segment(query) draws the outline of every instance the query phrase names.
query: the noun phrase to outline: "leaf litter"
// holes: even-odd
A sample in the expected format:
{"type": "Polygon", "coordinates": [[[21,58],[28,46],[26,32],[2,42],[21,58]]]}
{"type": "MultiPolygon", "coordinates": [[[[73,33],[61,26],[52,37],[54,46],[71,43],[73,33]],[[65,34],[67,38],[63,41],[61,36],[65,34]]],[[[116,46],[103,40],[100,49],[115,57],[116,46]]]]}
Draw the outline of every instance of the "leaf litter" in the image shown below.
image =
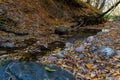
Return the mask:
{"type": "MultiPolygon", "coordinates": [[[[41,53],[41,52],[38,47],[36,50],[36,46],[38,46],[42,44],[44,44],[48,41],[52,42],[53,41],[58,39],[58,37],[54,37],[54,40],[53,37],[48,40],[44,37],[40,38],[40,36],[37,36],[36,42],[35,42],[27,47],[21,50],[16,50],[15,49],[14,54],[7,54],[9,55],[4,58],[7,59],[20,60],[22,56],[23,59],[21,60],[30,61],[34,61],[32,60],[46,64],[53,64],[60,67],[61,68],[66,70],[71,73],[75,76],[77,80],[119,80],[120,78],[120,56],[116,54],[115,54],[109,58],[103,57],[98,55],[94,53],[96,50],[102,46],[108,46],[114,50],[120,50],[120,24],[118,22],[110,27],[109,26],[109,31],[105,32],[103,32],[100,34],[94,35],[94,39],[88,43],[86,38],[84,41],[76,40],[73,44],[72,46],[68,47],[66,48],[68,49],[61,49],[58,47],[55,49],[51,51],[48,50],[48,52],[41,53]],[[84,46],[84,50],[81,52],[76,52],[75,49],[83,44],[84,46]],[[56,55],[56,54],[60,52],[62,52],[60,53],[66,57],[61,58],[57,58],[56,55]],[[80,53],[81,54],[84,56],[81,58],[79,58],[80,53]],[[71,52],[71,47],[74,49],[71,52]],[[115,25],[119,27],[114,27],[115,25]],[[53,60],[49,60],[51,59],[55,59],[53,60]],[[49,58],[49,57],[53,57],[51,58],[49,58]],[[44,43],[43,41],[44,39],[44,43]]],[[[10,38],[14,41],[16,41],[15,44],[15,45],[20,46],[16,44],[20,43],[21,45],[21,43],[25,44],[24,39],[26,40],[26,38],[22,38],[21,41],[17,41],[16,40],[12,38],[10,38]]],[[[56,71],[54,69],[50,69],[46,67],[45,69],[48,71],[52,72],[56,71]]],[[[2,35],[8,35],[6,34],[2,32],[2,35]]],[[[4,39],[3,37],[0,39],[4,39]]],[[[13,36],[12,34],[11,37],[13,36]]],[[[4,40],[3,41],[4,43],[4,40]]]]}

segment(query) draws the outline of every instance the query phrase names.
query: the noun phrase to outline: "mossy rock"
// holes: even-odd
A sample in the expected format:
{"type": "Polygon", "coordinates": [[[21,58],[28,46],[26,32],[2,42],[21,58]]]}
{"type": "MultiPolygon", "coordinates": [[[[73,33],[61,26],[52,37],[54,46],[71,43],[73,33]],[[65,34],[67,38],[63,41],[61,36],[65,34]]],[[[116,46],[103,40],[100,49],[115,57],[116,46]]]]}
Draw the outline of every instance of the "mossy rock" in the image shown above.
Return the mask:
{"type": "Polygon", "coordinates": [[[0,79],[3,80],[75,80],[75,77],[70,73],[62,69],[57,67],[58,66],[50,65],[45,65],[40,63],[32,62],[27,62],[23,61],[19,62],[17,61],[5,60],[7,61],[3,61],[1,66],[0,67],[0,79]]]}

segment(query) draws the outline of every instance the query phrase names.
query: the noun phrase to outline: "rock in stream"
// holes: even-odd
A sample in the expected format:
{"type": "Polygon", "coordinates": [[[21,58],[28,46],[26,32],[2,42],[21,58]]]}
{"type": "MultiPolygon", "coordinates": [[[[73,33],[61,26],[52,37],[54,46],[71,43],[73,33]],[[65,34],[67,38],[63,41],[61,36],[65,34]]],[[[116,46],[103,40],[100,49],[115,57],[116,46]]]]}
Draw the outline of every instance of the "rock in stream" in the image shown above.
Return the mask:
{"type": "Polygon", "coordinates": [[[2,61],[4,60],[0,61],[0,80],[75,80],[75,79],[72,74],[62,69],[52,65],[45,65],[40,63],[32,62],[27,62],[23,61],[19,62],[19,61],[6,60],[2,61]]]}

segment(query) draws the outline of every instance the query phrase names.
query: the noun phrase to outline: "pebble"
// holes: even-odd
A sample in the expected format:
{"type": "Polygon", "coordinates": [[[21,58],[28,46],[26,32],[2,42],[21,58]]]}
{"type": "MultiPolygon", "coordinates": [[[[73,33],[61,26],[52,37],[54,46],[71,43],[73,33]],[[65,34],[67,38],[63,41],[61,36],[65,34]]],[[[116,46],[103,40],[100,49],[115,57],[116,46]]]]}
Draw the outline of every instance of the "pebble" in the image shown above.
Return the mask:
{"type": "Polygon", "coordinates": [[[70,52],[73,52],[74,51],[74,47],[70,47],[70,52]]]}
{"type": "Polygon", "coordinates": [[[64,58],[65,56],[60,52],[59,51],[56,55],[56,57],[60,59],[60,58],[64,58]]]}
{"type": "Polygon", "coordinates": [[[110,57],[115,53],[113,49],[106,46],[101,46],[97,51],[98,54],[104,57],[110,57]]]}
{"type": "Polygon", "coordinates": [[[93,41],[94,40],[94,36],[90,36],[87,38],[87,42],[89,42],[89,43],[93,41]]]}
{"type": "Polygon", "coordinates": [[[91,45],[89,50],[91,51],[95,51],[97,49],[96,45],[91,45]]]}
{"type": "Polygon", "coordinates": [[[102,29],[102,32],[109,32],[111,30],[109,29],[102,29]]]}
{"type": "Polygon", "coordinates": [[[53,62],[57,60],[57,57],[51,56],[50,55],[47,59],[48,61],[53,62]]]}
{"type": "Polygon", "coordinates": [[[86,46],[90,46],[92,44],[90,43],[84,42],[83,45],[86,46]]]}
{"type": "Polygon", "coordinates": [[[73,44],[69,42],[68,41],[65,45],[66,48],[68,48],[72,46],[73,44]]]}
{"type": "Polygon", "coordinates": [[[81,53],[78,57],[78,58],[83,59],[84,57],[83,53],[82,55],[81,53]]]}
{"type": "Polygon", "coordinates": [[[78,52],[82,52],[86,49],[85,48],[82,44],[81,46],[76,48],[75,51],[78,52]]]}
{"type": "Polygon", "coordinates": [[[96,34],[99,35],[103,34],[103,32],[101,31],[96,34]]]}
{"type": "Polygon", "coordinates": [[[119,57],[120,55],[120,50],[117,50],[116,53],[119,57]]]}

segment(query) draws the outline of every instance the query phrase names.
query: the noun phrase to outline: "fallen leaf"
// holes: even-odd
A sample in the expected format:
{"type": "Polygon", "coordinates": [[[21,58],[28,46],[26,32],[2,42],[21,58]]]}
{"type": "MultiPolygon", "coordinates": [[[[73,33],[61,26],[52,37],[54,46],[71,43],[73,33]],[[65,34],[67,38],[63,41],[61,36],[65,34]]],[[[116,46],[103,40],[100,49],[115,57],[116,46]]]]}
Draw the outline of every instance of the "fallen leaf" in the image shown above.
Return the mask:
{"type": "Polygon", "coordinates": [[[119,62],[116,66],[116,67],[120,68],[120,64],[119,62]]]}
{"type": "Polygon", "coordinates": [[[57,70],[53,69],[49,68],[50,67],[45,67],[44,69],[49,72],[55,72],[57,70]]]}
{"type": "Polygon", "coordinates": [[[91,64],[86,64],[86,67],[89,69],[91,69],[93,65],[91,64]]]}

